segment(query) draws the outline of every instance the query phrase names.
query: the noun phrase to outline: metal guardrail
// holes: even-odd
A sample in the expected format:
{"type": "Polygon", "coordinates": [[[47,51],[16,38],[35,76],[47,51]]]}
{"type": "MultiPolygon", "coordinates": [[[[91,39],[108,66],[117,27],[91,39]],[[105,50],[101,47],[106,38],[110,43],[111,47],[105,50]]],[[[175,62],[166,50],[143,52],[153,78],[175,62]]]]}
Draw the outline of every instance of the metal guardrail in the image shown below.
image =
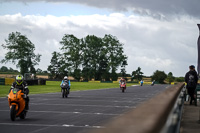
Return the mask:
{"type": "Polygon", "coordinates": [[[180,127],[182,115],[183,112],[184,102],[186,99],[186,86],[184,86],[181,91],[178,97],[177,98],[173,108],[172,109],[168,117],[166,124],[164,126],[162,131],[160,132],[163,133],[179,133],[180,131],[180,127]]]}
{"type": "Polygon", "coordinates": [[[179,83],[177,84],[172,86],[156,96],[140,105],[135,109],[134,109],[127,113],[122,115],[115,119],[105,125],[103,129],[94,130],[90,133],[178,133],[180,128],[180,123],[182,112],[183,105],[184,101],[184,83],[179,83]]]}

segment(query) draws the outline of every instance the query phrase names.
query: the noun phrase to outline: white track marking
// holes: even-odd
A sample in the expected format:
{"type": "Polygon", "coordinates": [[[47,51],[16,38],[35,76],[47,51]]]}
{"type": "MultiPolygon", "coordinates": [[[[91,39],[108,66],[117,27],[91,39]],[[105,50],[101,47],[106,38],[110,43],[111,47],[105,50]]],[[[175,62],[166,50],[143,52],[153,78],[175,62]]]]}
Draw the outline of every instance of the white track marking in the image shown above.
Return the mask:
{"type": "MultiPolygon", "coordinates": [[[[93,112],[95,113],[90,113],[76,112],[70,112],[56,111],[37,111],[31,110],[33,111],[27,111],[30,113],[53,113],[66,114],[81,114],[94,115],[106,115],[117,116],[121,114],[114,114],[108,113],[110,114],[105,113],[93,112]]],[[[0,112],[6,112],[10,110],[8,110],[0,110],[0,112]]]]}
{"type": "Polygon", "coordinates": [[[74,104],[54,104],[40,103],[30,103],[30,105],[37,105],[52,106],[77,106],[81,107],[79,106],[90,107],[97,107],[110,108],[114,108],[112,107],[119,108],[135,108],[135,106],[113,106],[109,105],[105,106],[101,105],[88,105],[74,104]]]}
{"type": "Polygon", "coordinates": [[[61,125],[51,124],[34,124],[20,123],[0,123],[0,125],[5,125],[20,126],[31,126],[46,127],[68,127],[83,128],[106,128],[102,126],[97,126],[83,125],[75,125],[65,124],[61,125]]]}

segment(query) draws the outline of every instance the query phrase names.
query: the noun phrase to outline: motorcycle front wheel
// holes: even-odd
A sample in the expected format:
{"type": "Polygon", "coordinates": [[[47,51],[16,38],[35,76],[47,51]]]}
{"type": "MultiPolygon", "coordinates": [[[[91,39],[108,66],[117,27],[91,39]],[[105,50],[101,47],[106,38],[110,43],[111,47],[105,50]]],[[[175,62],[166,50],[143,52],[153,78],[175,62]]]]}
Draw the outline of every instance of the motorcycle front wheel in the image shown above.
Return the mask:
{"type": "Polygon", "coordinates": [[[12,105],[12,106],[10,110],[10,117],[12,121],[15,121],[16,117],[16,105],[12,105]]]}
{"type": "Polygon", "coordinates": [[[122,91],[124,94],[125,89],[123,86],[122,91]]]}
{"type": "Polygon", "coordinates": [[[64,99],[65,95],[65,89],[62,89],[62,96],[64,99]]]}

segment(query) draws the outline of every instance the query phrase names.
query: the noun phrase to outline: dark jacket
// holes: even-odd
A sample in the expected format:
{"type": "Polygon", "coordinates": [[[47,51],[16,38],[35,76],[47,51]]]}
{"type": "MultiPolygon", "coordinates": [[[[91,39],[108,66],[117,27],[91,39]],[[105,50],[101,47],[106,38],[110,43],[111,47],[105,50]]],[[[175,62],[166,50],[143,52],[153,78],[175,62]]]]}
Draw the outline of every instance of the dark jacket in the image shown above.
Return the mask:
{"type": "Polygon", "coordinates": [[[11,89],[14,88],[20,88],[18,89],[22,90],[22,92],[24,92],[27,96],[29,93],[28,85],[24,80],[21,85],[19,85],[15,82],[14,81],[11,87],[11,89]]]}
{"type": "MultiPolygon", "coordinates": [[[[185,81],[187,84],[187,88],[191,86],[188,86],[190,78],[189,80],[189,77],[191,75],[195,76],[194,77],[194,88],[196,88],[198,81],[198,76],[196,71],[194,70],[190,70],[190,71],[186,73],[185,77],[185,81]]],[[[193,87],[192,86],[192,88],[193,88],[193,87]]]]}

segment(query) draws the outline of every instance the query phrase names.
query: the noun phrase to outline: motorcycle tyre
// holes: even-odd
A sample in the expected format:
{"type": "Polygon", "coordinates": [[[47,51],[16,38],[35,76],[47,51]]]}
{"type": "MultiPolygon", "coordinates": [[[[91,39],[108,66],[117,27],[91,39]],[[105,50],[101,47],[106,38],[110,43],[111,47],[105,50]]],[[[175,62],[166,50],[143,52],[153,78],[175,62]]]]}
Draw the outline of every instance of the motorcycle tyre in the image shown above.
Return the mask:
{"type": "Polygon", "coordinates": [[[26,111],[23,111],[20,115],[20,119],[25,119],[26,115],[26,111]]]}
{"type": "Polygon", "coordinates": [[[62,98],[66,97],[65,96],[65,89],[62,89],[62,98]]]}
{"type": "Polygon", "coordinates": [[[66,89],[65,94],[66,99],[68,96],[68,91],[66,89]]]}
{"type": "Polygon", "coordinates": [[[12,106],[10,110],[10,117],[12,121],[15,121],[16,117],[16,105],[12,105],[12,106]]]}
{"type": "Polygon", "coordinates": [[[125,88],[123,86],[122,90],[123,94],[125,92],[125,88]]]}
{"type": "Polygon", "coordinates": [[[67,98],[69,94],[69,90],[67,88],[65,96],[67,98]]]}

